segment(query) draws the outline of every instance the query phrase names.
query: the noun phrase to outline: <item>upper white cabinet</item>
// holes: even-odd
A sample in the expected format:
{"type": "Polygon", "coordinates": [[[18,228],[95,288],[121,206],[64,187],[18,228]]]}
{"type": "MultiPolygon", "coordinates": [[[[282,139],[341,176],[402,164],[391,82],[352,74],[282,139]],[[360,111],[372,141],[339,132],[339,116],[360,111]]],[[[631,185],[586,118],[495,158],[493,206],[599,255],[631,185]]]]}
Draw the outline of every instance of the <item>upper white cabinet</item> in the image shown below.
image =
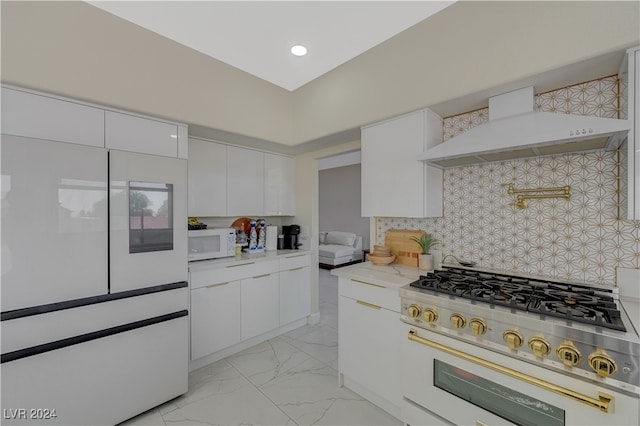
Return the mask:
{"type": "Polygon", "coordinates": [[[269,153],[264,153],[264,214],[268,216],[291,216],[295,215],[295,161],[293,158],[269,153]]]}
{"type": "Polygon", "coordinates": [[[189,149],[190,157],[188,161],[188,216],[204,217],[211,216],[227,216],[227,145],[195,139],[189,139],[189,149]]]}
{"type": "Polygon", "coordinates": [[[178,125],[111,111],[106,111],[105,116],[105,142],[107,148],[115,149],[124,151],[154,154],[169,157],[178,157],[178,125]]]}
{"type": "Polygon", "coordinates": [[[264,190],[263,181],[264,173],[263,152],[232,146],[227,146],[227,216],[243,216],[262,215],[264,206],[264,190]]]}
{"type": "Polygon", "coordinates": [[[2,133],[11,135],[101,147],[104,147],[104,110],[82,104],[4,87],[1,92],[2,108],[2,133]]]}
{"type": "Polygon", "coordinates": [[[442,119],[430,110],[426,109],[362,128],[361,141],[362,217],[441,217],[443,212],[443,190],[442,171],[415,159],[428,148],[434,146],[442,141],[442,119]]]}
{"type": "MultiPolygon", "coordinates": [[[[622,108],[622,111],[630,121],[632,126],[625,146],[622,153],[626,160],[626,179],[621,180],[622,185],[627,185],[626,195],[627,200],[621,204],[622,216],[630,220],[640,220],[640,45],[629,50],[619,76],[621,84],[627,84],[627,91],[621,91],[621,102],[626,101],[627,108],[622,108]]],[[[620,195],[625,196],[623,187],[620,195]]]]}

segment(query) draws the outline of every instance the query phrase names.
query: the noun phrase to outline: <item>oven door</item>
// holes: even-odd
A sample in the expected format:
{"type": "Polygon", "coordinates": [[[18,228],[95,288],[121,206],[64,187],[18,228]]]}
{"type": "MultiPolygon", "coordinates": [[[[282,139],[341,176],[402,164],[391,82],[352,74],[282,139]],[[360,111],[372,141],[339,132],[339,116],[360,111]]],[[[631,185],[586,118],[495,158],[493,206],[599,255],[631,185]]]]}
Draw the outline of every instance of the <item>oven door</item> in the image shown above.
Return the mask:
{"type": "Polygon", "coordinates": [[[523,425],[621,425],[638,424],[640,404],[638,398],[615,392],[592,383],[580,380],[555,372],[423,329],[418,329],[405,325],[401,354],[402,388],[406,412],[411,412],[414,420],[416,406],[425,411],[425,418],[431,418],[435,415],[455,424],[496,425],[510,424],[523,425]]]}

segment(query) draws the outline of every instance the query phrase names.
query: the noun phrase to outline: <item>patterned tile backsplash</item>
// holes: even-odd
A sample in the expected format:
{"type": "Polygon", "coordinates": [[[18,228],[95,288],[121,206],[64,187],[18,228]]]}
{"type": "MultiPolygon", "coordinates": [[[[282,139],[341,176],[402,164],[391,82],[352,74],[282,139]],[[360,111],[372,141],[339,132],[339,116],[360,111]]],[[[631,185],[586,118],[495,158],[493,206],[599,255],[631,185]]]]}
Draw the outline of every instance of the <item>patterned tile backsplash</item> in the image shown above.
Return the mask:
{"type": "MultiPolygon", "coordinates": [[[[640,268],[640,221],[618,220],[618,154],[614,150],[543,157],[446,169],[444,173],[444,216],[440,218],[376,218],[376,244],[383,244],[386,229],[421,229],[433,234],[442,241],[441,252],[477,262],[481,267],[581,281],[615,284],[615,267],[640,268]],[[507,194],[507,186],[511,182],[517,188],[571,186],[571,199],[548,199],[530,200],[528,209],[519,209],[511,205],[515,197],[507,194]]],[[[543,111],[612,117],[618,117],[617,80],[614,76],[536,95],[535,106],[543,111]]],[[[488,115],[487,109],[445,119],[444,130],[447,139],[485,121],[488,115]]]]}

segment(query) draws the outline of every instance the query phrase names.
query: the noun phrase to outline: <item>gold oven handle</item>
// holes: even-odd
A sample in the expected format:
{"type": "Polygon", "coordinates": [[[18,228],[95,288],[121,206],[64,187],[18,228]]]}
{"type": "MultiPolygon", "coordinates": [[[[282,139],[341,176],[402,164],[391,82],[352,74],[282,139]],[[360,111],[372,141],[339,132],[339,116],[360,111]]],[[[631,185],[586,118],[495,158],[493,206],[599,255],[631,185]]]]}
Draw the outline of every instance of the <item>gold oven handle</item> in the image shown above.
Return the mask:
{"type": "Polygon", "coordinates": [[[598,409],[603,412],[608,413],[613,410],[614,400],[613,396],[600,392],[598,394],[598,398],[593,398],[568,389],[528,375],[483,359],[429,340],[419,336],[417,329],[410,329],[408,336],[409,340],[425,345],[493,370],[497,371],[506,375],[534,385],[569,398],[598,409]]]}

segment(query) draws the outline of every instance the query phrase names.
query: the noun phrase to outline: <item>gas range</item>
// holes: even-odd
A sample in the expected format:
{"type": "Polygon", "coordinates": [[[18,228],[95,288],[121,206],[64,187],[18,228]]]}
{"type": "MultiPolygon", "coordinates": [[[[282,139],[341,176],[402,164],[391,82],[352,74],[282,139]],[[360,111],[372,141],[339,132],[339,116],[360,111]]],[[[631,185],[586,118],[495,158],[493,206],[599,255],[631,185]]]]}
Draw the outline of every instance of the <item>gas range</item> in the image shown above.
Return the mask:
{"type": "Polygon", "coordinates": [[[513,357],[614,388],[640,395],[640,340],[619,299],[616,287],[588,284],[509,274],[501,272],[454,266],[445,266],[400,289],[402,316],[404,322],[513,357]]]}

